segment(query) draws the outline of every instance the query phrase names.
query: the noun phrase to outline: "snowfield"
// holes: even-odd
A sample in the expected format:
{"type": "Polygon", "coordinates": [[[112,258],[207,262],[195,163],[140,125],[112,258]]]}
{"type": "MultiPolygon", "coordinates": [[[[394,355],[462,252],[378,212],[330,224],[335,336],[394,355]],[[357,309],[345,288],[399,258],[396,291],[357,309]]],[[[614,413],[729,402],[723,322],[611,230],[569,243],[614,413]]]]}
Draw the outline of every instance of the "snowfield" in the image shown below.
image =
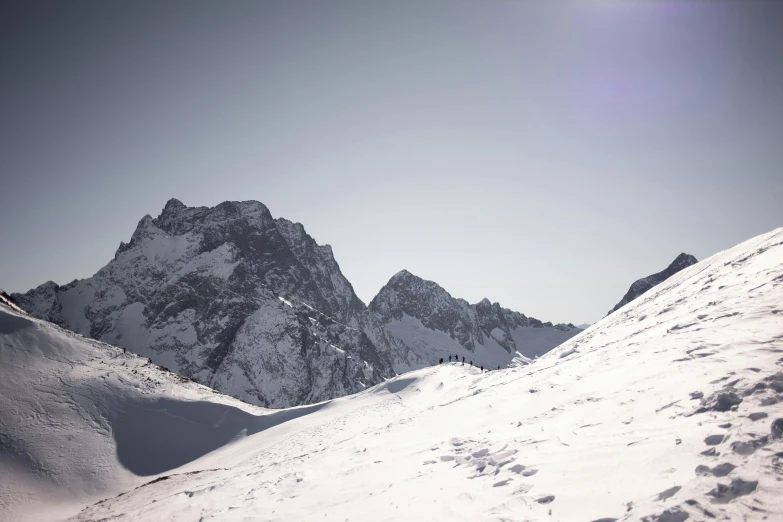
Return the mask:
{"type": "Polygon", "coordinates": [[[260,521],[337,520],[590,521],[783,520],[783,227],[685,269],[529,365],[482,373],[469,365],[445,364],[404,374],[358,394],[315,405],[273,412],[248,406],[145,364],[144,360],[3,308],[0,312],[0,460],[0,520],[97,520],[260,521]]]}
{"type": "Polygon", "coordinates": [[[301,410],[294,409],[278,412],[251,406],[175,375],[134,354],[78,335],[0,304],[0,520],[61,520],[111,493],[118,494],[147,481],[149,476],[178,467],[231,441],[243,430],[250,433],[264,423],[301,410]]]}

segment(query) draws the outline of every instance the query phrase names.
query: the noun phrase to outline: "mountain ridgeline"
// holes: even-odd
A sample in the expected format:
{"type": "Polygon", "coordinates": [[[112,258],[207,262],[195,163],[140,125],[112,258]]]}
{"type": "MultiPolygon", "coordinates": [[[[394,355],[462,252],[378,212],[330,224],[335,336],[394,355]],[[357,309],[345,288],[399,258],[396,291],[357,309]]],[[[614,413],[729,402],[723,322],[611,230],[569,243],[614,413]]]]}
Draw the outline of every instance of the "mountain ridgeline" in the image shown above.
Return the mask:
{"type": "Polygon", "coordinates": [[[615,305],[607,314],[608,316],[654,287],[658,285],[682,270],[697,263],[697,259],[692,255],[681,253],[674,260],[667,268],[662,271],[640,279],[636,280],[631,286],[620,302],[615,305]]]}
{"type": "Polygon", "coordinates": [[[251,403],[277,408],[313,403],[361,391],[399,373],[433,364],[450,353],[489,367],[524,362],[551,349],[582,330],[570,324],[552,325],[485,301],[473,305],[450,296],[442,287],[403,271],[395,275],[367,307],[358,297],[338,266],[330,246],[317,244],[301,224],[272,216],[267,207],[257,201],[225,202],[214,207],[189,207],[172,198],[157,218],[143,217],[128,243],[121,242],[113,259],[92,277],[60,286],[50,281],[24,294],[13,294],[14,301],[29,314],[55,323],[84,336],[126,348],[180,374],[251,403]]]}
{"type": "Polygon", "coordinates": [[[560,324],[554,325],[502,307],[497,303],[492,303],[487,299],[472,305],[462,299],[454,298],[445,290],[434,282],[424,280],[404,270],[391,278],[369,305],[370,310],[380,319],[388,333],[406,346],[416,347],[417,354],[424,354],[431,359],[445,352],[466,357],[488,367],[507,364],[515,357],[525,362],[546,352],[581,331],[572,324],[560,324]]]}

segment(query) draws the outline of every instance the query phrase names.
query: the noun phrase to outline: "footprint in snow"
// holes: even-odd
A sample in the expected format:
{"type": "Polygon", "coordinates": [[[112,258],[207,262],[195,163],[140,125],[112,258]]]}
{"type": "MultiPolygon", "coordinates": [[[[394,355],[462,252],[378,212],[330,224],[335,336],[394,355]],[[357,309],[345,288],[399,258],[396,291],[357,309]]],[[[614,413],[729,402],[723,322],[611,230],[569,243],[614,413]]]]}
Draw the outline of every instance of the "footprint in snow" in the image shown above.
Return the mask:
{"type": "Polygon", "coordinates": [[[769,444],[769,436],[764,436],[744,441],[736,441],[731,444],[731,448],[734,453],[745,456],[751,455],[758,449],[769,444]]]}
{"type": "Polygon", "coordinates": [[[709,436],[704,439],[704,443],[709,446],[714,446],[720,444],[724,439],[724,435],[720,434],[716,435],[713,435],[709,436]]]}
{"type": "Polygon", "coordinates": [[[675,486],[673,487],[668,489],[658,494],[658,500],[660,501],[664,501],[670,498],[676,494],[681,488],[681,486],[675,486]]]}
{"type": "Polygon", "coordinates": [[[683,522],[689,518],[689,514],[679,508],[675,507],[659,514],[647,516],[640,519],[644,522],[683,522]]]}
{"type": "Polygon", "coordinates": [[[715,489],[711,490],[707,494],[713,497],[715,503],[728,503],[741,496],[747,495],[755,491],[758,485],[758,481],[747,481],[737,478],[739,479],[733,479],[729,485],[722,484],[718,484],[715,489]]]}
{"type": "Polygon", "coordinates": [[[732,464],[728,463],[723,463],[711,469],[707,466],[701,465],[697,466],[695,471],[697,475],[708,475],[710,474],[717,477],[722,477],[727,475],[737,467],[732,464]]]}

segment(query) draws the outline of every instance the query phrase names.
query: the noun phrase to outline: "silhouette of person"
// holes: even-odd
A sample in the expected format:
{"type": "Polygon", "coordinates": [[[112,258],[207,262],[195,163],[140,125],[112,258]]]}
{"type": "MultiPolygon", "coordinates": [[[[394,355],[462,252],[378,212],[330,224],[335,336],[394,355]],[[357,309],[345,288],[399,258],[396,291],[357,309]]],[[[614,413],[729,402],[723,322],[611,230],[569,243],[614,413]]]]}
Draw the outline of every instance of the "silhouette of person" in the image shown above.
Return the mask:
{"type": "Polygon", "coordinates": [[[452,357],[450,354],[448,357],[449,362],[451,362],[452,357]]]}
{"type": "Polygon", "coordinates": [[[444,363],[443,362],[443,358],[440,358],[439,363],[440,364],[444,363]]]}
{"type": "Polygon", "coordinates": [[[462,360],[462,361],[463,366],[465,362],[465,358],[463,355],[462,360]]]}
{"type": "Polygon", "coordinates": [[[481,371],[483,374],[483,365],[481,365],[481,371]]]}

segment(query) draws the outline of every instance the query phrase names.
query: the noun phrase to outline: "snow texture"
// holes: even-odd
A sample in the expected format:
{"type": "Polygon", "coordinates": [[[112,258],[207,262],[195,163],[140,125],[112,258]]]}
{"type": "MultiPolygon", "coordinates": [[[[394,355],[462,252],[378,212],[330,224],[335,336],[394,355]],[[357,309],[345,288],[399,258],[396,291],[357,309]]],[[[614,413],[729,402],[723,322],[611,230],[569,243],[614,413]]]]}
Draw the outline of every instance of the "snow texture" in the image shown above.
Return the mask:
{"type": "Polygon", "coordinates": [[[4,304],[0,304],[0,520],[59,520],[110,494],[118,494],[146,481],[144,477],[158,474],[176,468],[255,430],[277,417],[256,417],[269,411],[247,405],[176,375],[138,356],[32,318],[4,304]]]}
{"type": "Polygon", "coordinates": [[[79,504],[86,506],[73,521],[340,520],[588,521],[783,520],[783,229],[778,229],[688,267],[549,353],[524,366],[488,372],[451,362],[404,374],[349,397],[260,417],[262,412],[145,365],[142,360],[9,311],[0,314],[2,417],[2,520],[57,520],[71,515],[79,504]],[[209,439],[179,461],[172,458],[158,469],[146,445],[170,437],[185,440],[172,416],[195,420],[190,436],[209,439]],[[116,401],[143,402],[143,408],[127,406],[128,415],[139,415],[131,455],[123,464],[116,433],[124,429],[109,406],[116,401]],[[229,408],[224,421],[206,422],[213,408],[229,408]],[[88,506],[98,496],[106,500],[88,506]]]}

